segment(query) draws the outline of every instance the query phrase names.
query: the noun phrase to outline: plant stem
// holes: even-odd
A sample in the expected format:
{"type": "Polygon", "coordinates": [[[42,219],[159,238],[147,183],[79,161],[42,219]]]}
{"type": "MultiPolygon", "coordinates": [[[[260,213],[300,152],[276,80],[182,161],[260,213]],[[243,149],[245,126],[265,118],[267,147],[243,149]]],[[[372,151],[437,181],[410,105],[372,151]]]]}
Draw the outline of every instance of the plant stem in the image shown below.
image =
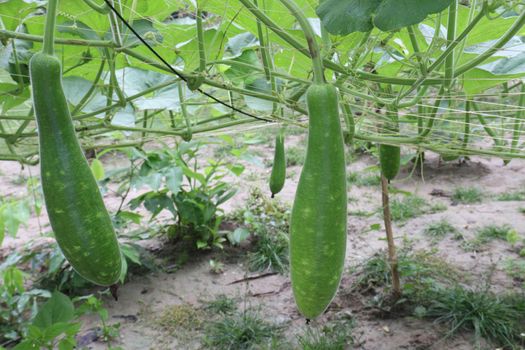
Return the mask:
{"type": "Polygon", "coordinates": [[[306,17],[304,13],[294,1],[295,0],[280,0],[283,5],[290,10],[292,14],[297,20],[303,31],[307,41],[310,55],[313,65],[313,76],[314,83],[319,84],[325,83],[324,70],[320,47],[316,39],[316,35],[311,25],[306,17]]]}
{"type": "Polygon", "coordinates": [[[199,1],[197,0],[196,5],[197,8],[196,13],[196,18],[197,36],[198,40],[199,58],[199,72],[205,72],[206,68],[206,53],[204,45],[204,33],[202,17],[202,13],[201,9],[199,5],[199,1]]]}
{"type": "MultiPolygon", "coordinates": [[[[98,47],[96,48],[105,47],[117,47],[112,41],[94,40],[74,39],[57,38],[53,41],[57,44],[72,45],[77,46],[98,47]]],[[[33,42],[44,42],[44,38],[43,36],[27,34],[27,33],[16,32],[5,30],[0,29],[0,39],[16,39],[33,42]]]]}
{"type": "Polygon", "coordinates": [[[96,3],[92,0],[84,0],[84,3],[97,12],[101,14],[108,14],[110,10],[108,6],[104,3],[100,5],[96,3]]]}
{"type": "Polygon", "coordinates": [[[392,294],[395,299],[401,298],[401,287],[397,256],[396,253],[396,249],[393,232],[391,219],[391,215],[389,203],[389,196],[388,181],[382,174],[381,178],[382,194],[383,214],[388,247],[388,260],[390,265],[392,277],[392,294]]]}
{"type": "Polygon", "coordinates": [[[45,29],[42,52],[49,55],[54,55],[54,36],[56,20],[56,16],[58,5],[58,0],[48,0],[48,4],[47,8],[45,29]]]}
{"type": "Polygon", "coordinates": [[[514,121],[514,127],[512,143],[512,152],[516,152],[521,133],[522,122],[525,117],[525,110],[524,112],[525,104],[525,83],[522,83],[520,93],[521,91],[518,107],[519,105],[519,110],[516,114],[514,121]]]}
{"type": "MultiPolygon", "coordinates": [[[[451,46],[455,42],[457,22],[457,13],[458,5],[457,0],[454,0],[452,4],[450,5],[449,10],[447,34],[447,47],[451,46]]],[[[455,63],[454,50],[452,49],[446,58],[445,63],[445,72],[444,85],[449,89],[452,85],[454,74],[455,63]]]]}

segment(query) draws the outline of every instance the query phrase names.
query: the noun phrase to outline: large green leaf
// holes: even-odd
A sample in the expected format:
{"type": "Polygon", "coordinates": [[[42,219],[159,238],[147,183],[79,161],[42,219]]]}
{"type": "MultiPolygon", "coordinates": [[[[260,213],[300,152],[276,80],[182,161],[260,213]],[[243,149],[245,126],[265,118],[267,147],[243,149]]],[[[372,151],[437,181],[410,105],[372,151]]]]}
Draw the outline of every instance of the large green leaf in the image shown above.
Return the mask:
{"type": "Polygon", "coordinates": [[[38,6],[44,3],[43,1],[33,0],[0,0],[0,18],[4,24],[7,30],[14,31],[32,11],[38,6]]]}
{"type": "Polygon", "coordinates": [[[323,24],[329,32],[335,35],[346,35],[358,31],[364,32],[369,31],[375,26],[384,31],[390,31],[399,29],[406,26],[416,24],[421,22],[430,14],[436,13],[444,10],[451,4],[453,0],[324,0],[317,9],[317,14],[321,19],[323,24]]]}
{"type": "Polygon", "coordinates": [[[70,299],[65,295],[59,292],[54,292],[51,297],[42,307],[34,319],[33,324],[34,325],[43,329],[48,328],[57,323],[66,323],[71,321],[74,316],[74,306],[70,299]]]}

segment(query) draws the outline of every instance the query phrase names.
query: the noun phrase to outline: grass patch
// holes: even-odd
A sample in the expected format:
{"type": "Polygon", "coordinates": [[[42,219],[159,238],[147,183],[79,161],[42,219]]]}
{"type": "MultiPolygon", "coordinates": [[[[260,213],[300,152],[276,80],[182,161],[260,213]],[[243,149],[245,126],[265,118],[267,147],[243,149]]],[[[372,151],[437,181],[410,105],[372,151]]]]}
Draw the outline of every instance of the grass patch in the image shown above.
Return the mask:
{"type": "Polygon", "coordinates": [[[461,247],[466,251],[478,251],[482,250],[484,246],[488,243],[493,240],[500,240],[511,241],[511,239],[517,235],[516,231],[512,227],[508,225],[488,225],[478,229],[475,237],[469,240],[465,240],[461,243],[461,247]]]}
{"type": "Polygon", "coordinates": [[[513,191],[511,192],[507,192],[499,194],[496,198],[499,201],[525,201],[525,192],[517,191],[513,191]]]}
{"type": "Polygon", "coordinates": [[[296,166],[300,166],[304,164],[305,157],[306,153],[306,149],[304,148],[299,147],[295,146],[291,146],[291,147],[286,148],[286,163],[287,167],[296,166]]]}
{"type": "MultiPolygon", "coordinates": [[[[390,203],[390,209],[393,222],[394,221],[405,221],[412,218],[425,214],[428,210],[428,204],[426,200],[420,197],[413,195],[403,197],[402,199],[394,198],[390,203]]],[[[382,208],[379,209],[382,211],[382,208]]]]}
{"type": "MultiPolygon", "coordinates": [[[[459,271],[445,261],[435,256],[433,252],[427,251],[412,252],[407,247],[398,251],[398,264],[400,276],[402,280],[404,291],[407,295],[419,294],[423,291],[436,285],[445,285],[449,283],[458,281],[461,275],[459,271]]],[[[353,269],[357,276],[355,287],[365,290],[375,287],[388,287],[392,284],[391,277],[391,271],[386,252],[380,251],[353,269]]]]}
{"type": "Polygon", "coordinates": [[[253,238],[253,244],[250,251],[247,256],[249,269],[253,271],[271,270],[280,273],[284,273],[288,268],[288,237],[289,223],[288,223],[290,212],[289,208],[276,199],[271,199],[259,189],[253,189],[250,194],[245,206],[241,209],[231,214],[230,219],[239,222],[249,232],[253,238]]]}
{"type": "Polygon", "coordinates": [[[480,203],[483,198],[483,192],[479,188],[475,187],[461,187],[455,189],[452,195],[453,202],[461,204],[469,204],[480,203]]]}
{"type": "Polygon", "coordinates": [[[510,225],[489,225],[485,226],[478,230],[477,235],[477,239],[482,243],[486,243],[490,241],[495,239],[502,240],[507,240],[508,235],[515,231],[510,225]]]}
{"type": "Polygon", "coordinates": [[[261,229],[256,237],[256,241],[252,251],[248,253],[248,266],[251,271],[265,271],[267,270],[277,272],[282,274],[286,272],[289,264],[288,253],[289,242],[286,234],[280,231],[273,234],[264,229],[261,229]]]}
{"type": "Polygon", "coordinates": [[[430,237],[435,240],[440,240],[449,234],[455,234],[457,231],[457,229],[445,219],[429,224],[424,230],[424,234],[430,237]]]}
{"type": "Polygon", "coordinates": [[[237,304],[235,299],[229,297],[226,295],[222,294],[217,296],[214,300],[208,301],[204,303],[204,310],[212,314],[219,314],[226,315],[231,314],[237,310],[237,304]]]}
{"type": "Polygon", "coordinates": [[[320,329],[312,327],[308,327],[305,333],[297,337],[298,342],[302,350],[343,350],[354,344],[354,339],[352,333],[355,324],[351,321],[339,321],[337,322],[331,323],[324,326],[320,329]]]}
{"type": "Polygon", "coordinates": [[[173,334],[181,330],[189,331],[201,329],[205,318],[204,313],[200,310],[195,308],[191,305],[187,304],[182,304],[180,305],[176,305],[170,306],[156,319],[156,323],[163,329],[171,334],[173,334]]]}
{"type": "Polygon", "coordinates": [[[252,311],[247,311],[242,313],[238,313],[231,315],[226,315],[218,320],[211,322],[209,326],[205,328],[204,344],[209,348],[220,350],[230,350],[263,349],[270,348],[271,344],[274,344],[280,335],[281,331],[279,327],[264,320],[256,313],[252,311]]]}
{"type": "Polygon", "coordinates": [[[512,278],[517,281],[525,283],[525,265],[525,260],[521,259],[507,258],[504,263],[504,268],[507,274],[512,278]]]}
{"type": "Polygon", "coordinates": [[[381,182],[381,178],[380,174],[373,172],[367,171],[362,172],[350,172],[347,178],[347,180],[350,185],[354,185],[360,187],[371,187],[375,186],[376,187],[380,186],[381,182]]]}
{"type": "Polygon", "coordinates": [[[521,345],[525,345],[523,334],[523,328],[525,324],[525,300],[523,295],[501,296],[485,291],[479,292],[457,286],[453,288],[448,288],[430,293],[428,297],[430,302],[426,311],[426,317],[433,318],[438,323],[446,324],[449,330],[446,335],[446,338],[464,330],[473,331],[477,348],[479,348],[482,337],[499,346],[504,346],[510,349],[516,349],[521,345]]]}

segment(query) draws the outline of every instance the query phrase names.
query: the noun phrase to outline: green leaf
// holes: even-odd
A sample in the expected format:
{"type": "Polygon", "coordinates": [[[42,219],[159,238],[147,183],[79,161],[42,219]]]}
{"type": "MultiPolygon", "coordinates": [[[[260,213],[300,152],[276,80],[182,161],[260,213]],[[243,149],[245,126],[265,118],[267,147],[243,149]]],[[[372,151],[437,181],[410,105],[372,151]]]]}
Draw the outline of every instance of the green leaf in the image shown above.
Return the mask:
{"type": "Polygon", "coordinates": [[[97,181],[99,181],[105,178],[105,174],[104,167],[101,161],[97,159],[94,159],[91,164],[91,169],[94,176],[97,181]]]}
{"type": "Polygon", "coordinates": [[[180,190],[183,180],[183,170],[178,167],[174,167],[169,170],[168,171],[166,175],[166,185],[171,192],[175,195],[180,192],[180,190]]]}
{"type": "Polygon", "coordinates": [[[388,31],[397,30],[406,26],[416,24],[421,22],[430,14],[436,13],[444,10],[451,4],[453,0],[325,0],[317,9],[317,13],[326,29],[331,33],[335,35],[347,35],[356,31],[365,32],[372,30],[375,26],[384,31],[388,31]]]}
{"type": "Polygon", "coordinates": [[[238,228],[233,232],[232,232],[228,237],[231,243],[235,245],[240,243],[244,241],[249,237],[250,233],[246,228],[238,228]]]}
{"type": "Polygon", "coordinates": [[[440,12],[444,10],[452,4],[454,0],[384,0],[379,7],[374,20],[375,26],[384,31],[390,31],[399,29],[411,25],[417,24],[423,21],[428,15],[440,12]]]}
{"type": "Polygon", "coordinates": [[[18,87],[18,85],[12,78],[10,74],[6,70],[0,69],[0,93],[7,92],[14,90],[18,87]]]}
{"type": "Polygon", "coordinates": [[[362,32],[366,32],[373,29],[372,16],[382,0],[326,0],[317,8],[317,13],[326,29],[332,34],[337,35],[347,35],[357,31],[362,32]]]}
{"type": "Polygon", "coordinates": [[[142,217],[140,214],[128,211],[120,211],[117,216],[124,220],[129,221],[130,221],[136,224],[140,224],[142,217]]]}
{"type": "Polygon", "coordinates": [[[0,1],[0,18],[4,24],[7,30],[15,30],[18,25],[22,23],[25,18],[39,5],[39,2],[34,0],[10,0],[6,1],[0,1]]]}
{"type": "Polygon", "coordinates": [[[33,325],[34,325],[43,329],[47,328],[57,323],[68,323],[74,318],[74,306],[69,297],[57,291],[55,291],[50,298],[42,307],[33,321],[33,325]]]}

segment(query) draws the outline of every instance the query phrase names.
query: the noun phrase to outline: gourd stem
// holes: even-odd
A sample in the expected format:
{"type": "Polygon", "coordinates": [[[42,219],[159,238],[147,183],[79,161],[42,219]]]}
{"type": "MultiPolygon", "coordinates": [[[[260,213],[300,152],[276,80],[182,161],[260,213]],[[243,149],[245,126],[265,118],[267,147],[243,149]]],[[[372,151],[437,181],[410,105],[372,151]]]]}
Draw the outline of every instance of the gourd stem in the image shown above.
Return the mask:
{"type": "Polygon", "coordinates": [[[199,58],[199,72],[201,73],[205,72],[206,68],[206,53],[204,45],[204,31],[202,17],[202,11],[199,5],[199,0],[196,3],[197,10],[196,11],[196,18],[197,36],[198,40],[199,58]]]}
{"type": "Polygon", "coordinates": [[[519,102],[519,110],[514,120],[514,129],[512,143],[512,152],[516,152],[520,137],[522,123],[525,116],[524,107],[525,109],[525,83],[522,83],[521,88],[521,92],[519,102]]]}
{"type": "Polygon", "coordinates": [[[42,53],[43,52],[49,55],[54,55],[54,36],[56,21],[56,17],[58,5],[58,0],[48,0],[45,29],[43,47],[42,53]]]}
{"type": "Polygon", "coordinates": [[[421,55],[421,50],[418,42],[417,39],[416,33],[413,24],[412,26],[408,26],[407,28],[412,46],[418,62],[420,67],[421,74],[423,75],[427,75],[427,67],[424,59],[421,55]]]}
{"type": "Polygon", "coordinates": [[[316,35],[311,25],[303,12],[293,0],[280,0],[283,5],[289,9],[292,14],[297,20],[303,31],[307,41],[310,54],[313,63],[314,83],[319,84],[325,83],[323,60],[321,56],[321,52],[320,47],[316,39],[316,35]]]}
{"type": "Polygon", "coordinates": [[[96,3],[92,0],[84,0],[84,3],[97,12],[101,14],[108,14],[110,10],[106,3],[100,5],[96,3]]]}
{"type": "MultiPolygon", "coordinates": [[[[456,43],[455,42],[456,31],[457,23],[457,7],[458,5],[457,0],[454,0],[449,9],[448,23],[447,34],[447,48],[456,43]]],[[[448,87],[452,86],[452,80],[453,82],[455,63],[454,50],[452,49],[450,53],[446,58],[445,63],[445,73],[444,86],[448,87]]]]}
{"type": "Polygon", "coordinates": [[[388,181],[383,174],[381,177],[382,193],[383,214],[388,246],[388,259],[391,270],[392,278],[392,294],[395,299],[398,299],[401,295],[401,287],[399,271],[398,266],[398,262],[395,245],[391,219],[391,215],[389,201],[389,196],[388,181]]]}

